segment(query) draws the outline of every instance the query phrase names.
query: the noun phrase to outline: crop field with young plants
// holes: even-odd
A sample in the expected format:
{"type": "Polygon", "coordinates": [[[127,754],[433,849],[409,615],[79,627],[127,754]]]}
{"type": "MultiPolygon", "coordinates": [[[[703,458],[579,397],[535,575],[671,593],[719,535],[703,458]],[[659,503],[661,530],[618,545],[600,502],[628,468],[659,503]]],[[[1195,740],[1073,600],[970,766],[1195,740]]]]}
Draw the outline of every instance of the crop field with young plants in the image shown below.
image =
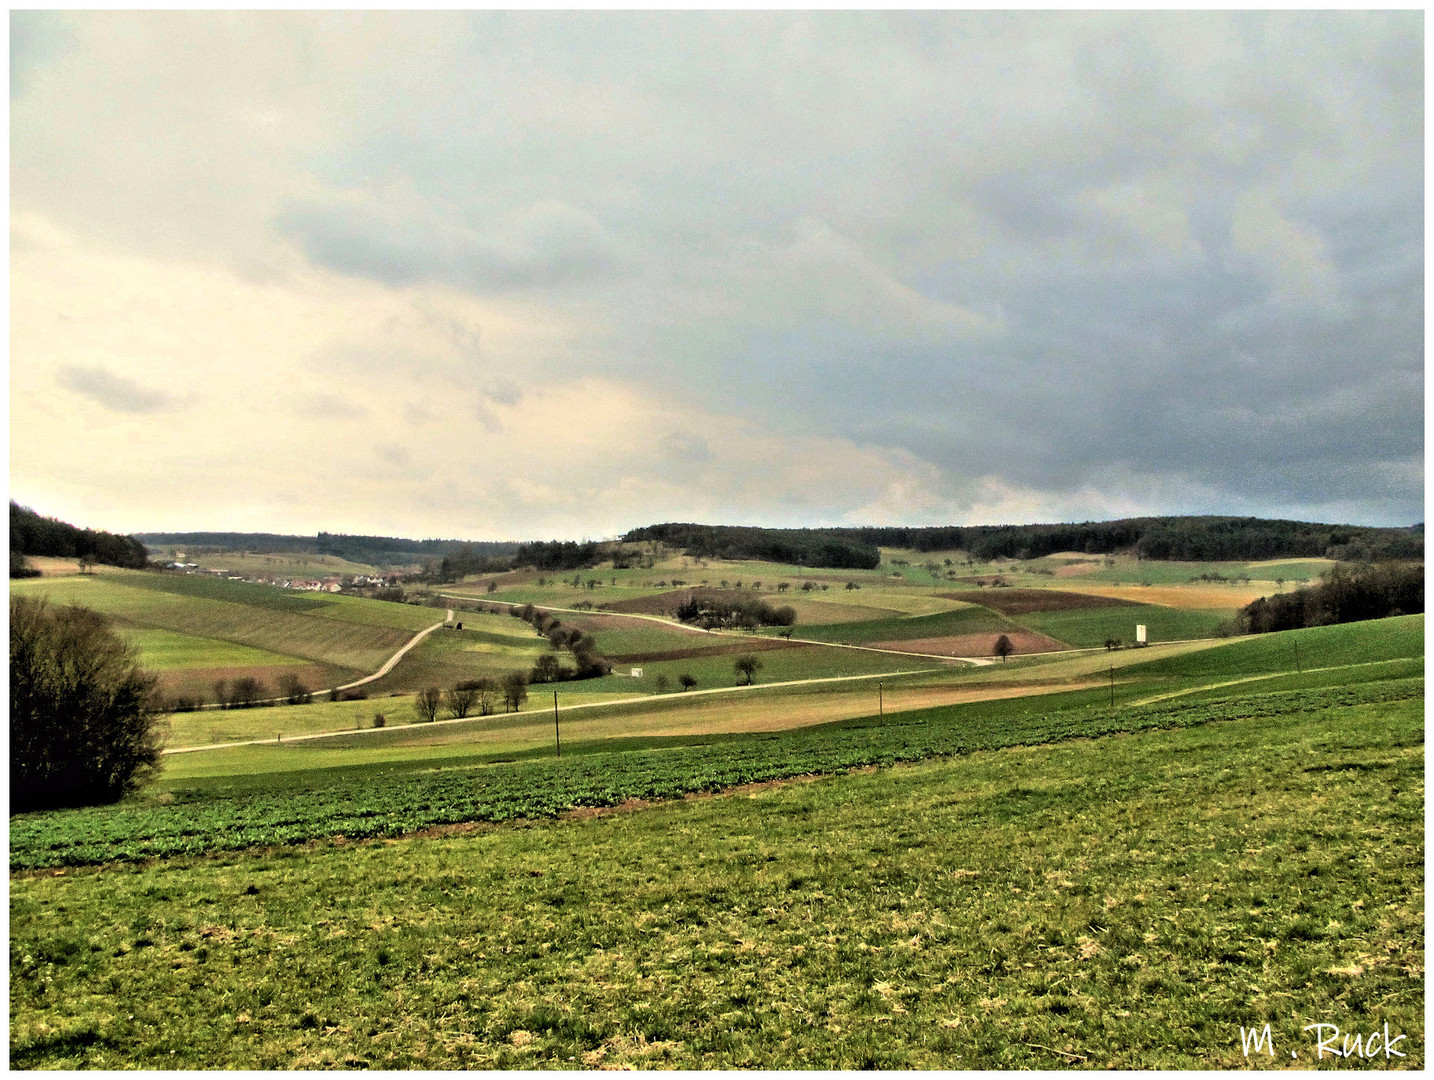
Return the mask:
{"type": "Polygon", "coordinates": [[[1240,1028],[1272,1023],[1278,1046],[1314,1053],[1303,1025],[1336,1016],[1353,1029],[1389,1024],[1410,1068],[1423,1065],[1422,680],[1259,697],[1176,711],[1068,709],[1040,717],[1009,704],[986,723],[844,724],[801,740],[748,740],[408,777],[406,797],[372,783],[152,808],[125,819],[70,819],[43,844],[22,831],[11,860],[71,869],[11,873],[11,1058],[16,1067],[555,1067],[1234,1068],[1266,1064],[1241,1055],[1240,1028]],[[613,814],[586,808],[726,789],[730,795],[613,814]],[[522,819],[519,825],[467,825],[403,839],[398,833],[447,821],[465,798],[468,821],[522,819]],[[83,867],[98,837],[123,858],[167,858],[83,867]],[[762,786],[797,772],[831,774],[819,781],[762,786]]]}

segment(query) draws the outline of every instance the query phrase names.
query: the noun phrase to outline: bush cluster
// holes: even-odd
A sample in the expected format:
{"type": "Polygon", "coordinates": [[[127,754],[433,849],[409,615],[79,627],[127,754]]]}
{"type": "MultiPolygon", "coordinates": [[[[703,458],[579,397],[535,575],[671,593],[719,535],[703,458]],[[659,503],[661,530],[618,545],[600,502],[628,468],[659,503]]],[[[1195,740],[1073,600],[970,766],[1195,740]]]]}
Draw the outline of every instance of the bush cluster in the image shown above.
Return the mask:
{"type": "Polygon", "coordinates": [[[720,628],[755,629],[759,626],[793,626],[796,620],[796,611],[790,606],[774,607],[758,597],[749,597],[694,593],[676,609],[675,615],[680,621],[693,623],[707,629],[720,628]]]}
{"type": "Polygon", "coordinates": [[[79,606],[51,607],[45,599],[12,596],[10,608],[11,811],[115,802],[159,768],[162,732],[155,677],[140,668],[135,650],[124,642],[105,615],[79,606]]]}
{"type": "Polygon", "coordinates": [[[1424,569],[1422,564],[1385,563],[1369,565],[1352,569],[1336,566],[1322,576],[1315,585],[1255,600],[1240,611],[1240,627],[1244,632],[1256,633],[1353,622],[1404,614],[1416,614],[1424,612],[1424,569]]]}

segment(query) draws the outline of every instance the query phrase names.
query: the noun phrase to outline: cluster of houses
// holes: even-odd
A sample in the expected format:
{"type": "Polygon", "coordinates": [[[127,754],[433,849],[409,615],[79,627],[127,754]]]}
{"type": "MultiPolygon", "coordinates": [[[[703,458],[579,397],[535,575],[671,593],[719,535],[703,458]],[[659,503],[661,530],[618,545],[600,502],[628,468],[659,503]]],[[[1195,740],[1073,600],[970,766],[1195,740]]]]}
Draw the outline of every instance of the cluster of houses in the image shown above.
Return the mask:
{"type": "Polygon", "coordinates": [[[312,591],[336,593],[345,588],[393,587],[401,584],[404,576],[401,572],[371,575],[359,574],[343,578],[331,577],[321,580],[295,579],[278,582],[280,587],[303,591],[312,591]]]}
{"type": "Polygon", "coordinates": [[[405,575],[401,573],[388,573],[376,575],[367,575],[359,574],[352,577],[351,583],[352,587],[391,587],[401,585],[405,575]]]}
{"type": "Polygon", "coordinates": [[[197,573],[234,580],[246,580],[240,575],[235,575],[226,569],[201,568],[198,564],[179,562],[164,563],[165,568],[181,571],[187,573],[197,573]]]}
{"type": "Polygon", "coordinates": [[[294,590],[339,593],[342,589],[342,584],[339,579],[333,578],[322,581],[317,580],[299,579],[285,580],[277,583],[279,587],[294,590]]]}
{"type": "Polygon", "coordinates": [[[332,576],[321,580],[298,578],[283,580],[253,579],[233,574],[227,569],[202,568],[198,564],[179,561],[163,563],[169,569],[191,574],[195,573],[234,580],[245,580],[300,591],[339,593],[346,587],[355,588],[390,587],[401,585],[405,575],[401,573],[361,574],[342,577],[332,576]]]}

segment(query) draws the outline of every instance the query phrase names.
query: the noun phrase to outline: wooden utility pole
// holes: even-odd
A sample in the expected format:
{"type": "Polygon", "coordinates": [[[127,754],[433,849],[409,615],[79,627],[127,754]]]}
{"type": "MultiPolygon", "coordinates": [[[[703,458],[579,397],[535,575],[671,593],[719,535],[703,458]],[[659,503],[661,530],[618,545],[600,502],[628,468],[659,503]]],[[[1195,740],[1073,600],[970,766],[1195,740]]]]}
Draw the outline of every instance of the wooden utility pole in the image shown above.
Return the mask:
{"type": "Polygon", "coordinates": [[[555,726],[555,737],[557,749],[557,756],[561,758],[561,746],[559,722],[558,711],[558,693],[554,690],[553,697],[553,706],[555,726]]]}
{"type": "Polygon", "coordinates": [[[884,718],[883,684],[880,680],[878,684],[879,698],[879,718],[884,718]]]}

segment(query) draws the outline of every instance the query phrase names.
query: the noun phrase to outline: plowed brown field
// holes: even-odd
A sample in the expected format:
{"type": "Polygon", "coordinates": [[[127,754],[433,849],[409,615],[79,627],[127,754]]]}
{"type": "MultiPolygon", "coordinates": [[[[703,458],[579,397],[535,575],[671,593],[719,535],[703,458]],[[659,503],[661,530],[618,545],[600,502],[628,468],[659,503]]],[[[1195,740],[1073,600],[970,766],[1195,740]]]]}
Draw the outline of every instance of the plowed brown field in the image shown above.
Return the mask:
{"type": "MultiPolygon", "coordinates": [[[[996,632],[955,636],[870,643],[870,647],[925,654],[959,657],[981,657],[995,655],[995,643],[1001,635],[996,632]]],[[[1064,650],[1069,647],[1056,640],[1034,632],[1015,630],[1006,633],[1013,647],[1013,655],[1038,653],[1064,650]]]]}
{"type": "Polygon", "coordinates": [[[1151,604],[1190,610],[1229,610],[1241,607],[1269,593],[1268,589],[1251,586],[1191,585],[1156,586],[1112,585],[1089,583],[1073,583],[1062,587],[1067,590],[1137,604],[1151,604]]]}
{"type": "Polygon", "coordinates": [[[316,692],[350,681],[357,673],[349,670],[321,664],[289,665],[257,665],[240,667],[200,668],[178,669],[158,672],[158,689],[165,698],[185,696],[212,702],[215,681],[222,679],[232,684],[237,679],[251,676],[261,683],[262,697],[268,698],[280,696],[279,681],[284,675],[295,675],[312,691],[316,692]]]}

